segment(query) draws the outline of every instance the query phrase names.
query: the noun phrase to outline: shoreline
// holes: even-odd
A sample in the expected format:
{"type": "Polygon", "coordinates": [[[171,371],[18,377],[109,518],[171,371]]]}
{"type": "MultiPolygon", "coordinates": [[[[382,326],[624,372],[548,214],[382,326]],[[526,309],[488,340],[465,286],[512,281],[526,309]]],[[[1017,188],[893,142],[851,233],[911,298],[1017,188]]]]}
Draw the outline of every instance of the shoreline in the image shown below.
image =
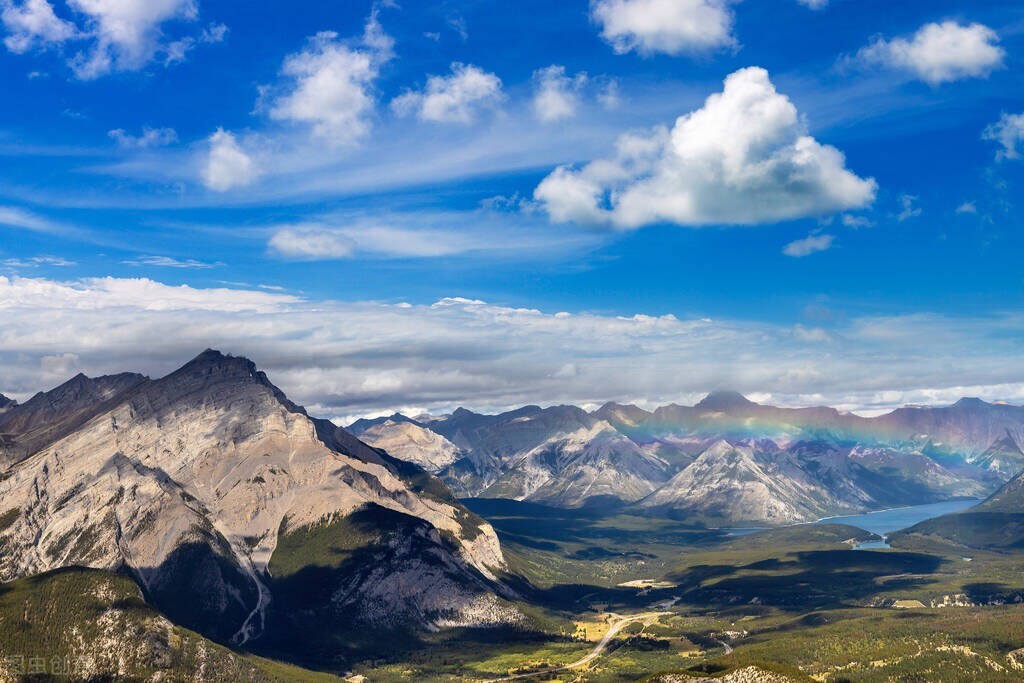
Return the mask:
{"type": "MultiPolygon", "coordinates": [[[[713,530],[726,532],[732,535],[743,535],[776,529],[790,528],[798,526],[820,524],[832,520],[865,516],[902,510],[906,510],[928,506],[941,505],[959,502],[978,504],[986,498],[965,498],[961,497],[938,502],[915,505],[900,506],[859,513],[835,515],[820,518],[813,521],[795,523],[776,526],[754,527],[718,527],[713,530]],[[738,531],[746,533],[737,534],[733,533],[738,531]]],[[[870,532],[883,537],[885,535],[877,532],[870,532]]],[[[855,523],[848,526],[857,526],[855,523]]],[[[963,509],[968,509],[969,505],[963,509]]],[[[924,518],[929,520],[931,517],[924,518]]],[[[868,528],[863,530],[870,531],[868,528]]]]}

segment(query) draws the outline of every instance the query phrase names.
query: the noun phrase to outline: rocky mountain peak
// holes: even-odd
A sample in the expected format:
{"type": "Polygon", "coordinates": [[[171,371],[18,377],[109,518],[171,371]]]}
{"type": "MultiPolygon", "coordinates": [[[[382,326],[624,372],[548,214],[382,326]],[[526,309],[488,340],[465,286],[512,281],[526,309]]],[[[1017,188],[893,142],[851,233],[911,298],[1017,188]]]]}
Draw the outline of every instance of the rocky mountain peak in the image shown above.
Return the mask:
{"type": "Polygon", "coordinates": [[[215,402],[219,398],[238,398],[241,387],[246,386],[265,389],[290,412],[306,414],[304,409],[287,398],[283,392],[269,380],[266,374],[258,369],[254,362],[242,356],[234,356],[212,349],[206,349],[175,372],[155,382],[152,393],[167,402],[198,395],[215,402]]]}
{"type": "MultiPolygon", "coordinates": [[[[0,449],[0,500],[19,515],[0,530],[0,581],[77,564],[102,569],[126,568],[171,619],[216,638],[243,644],[308,613],[290,600],[308,584],[301,571],[319,556],[309,539],[329,534],[334,544],[358,542],[359,556],[326,553],[331,579],[313,601],[322,608],[314,621],[330,618],[383,628],[392,623],[433,628],[442,623],[480,624],[481,614],[503,614],[498,595],[512,594],[495,578],[506,566],[493,528],[461,507],[448,490],[421,469],[374,449],[326,420],[313,419],[284,396],[250,360],[208,349],[178,370],[156,381],[132,375],[92,380],[80,377],[0,416],[5,448],[0,449]],[[55,395],[81,395],[76,402],[53,403],[55,395]],[[345,602],[332,602],[344,586],[345,602]]],[[[518,618],[517,612],[498,617],[500,624],[518,618]]],[[[433,435],[424,430],[416,437],[430,441],[433,435]]]]}
{"type": "Polygon", "coordinates": [[[254,363],[245,357],[225,354],[218,350],[208,348],[180,368],[176,373],[210,374],[214,373],[223,374],[232,374],[254,376],[258,371],[254,363]]]}
{"type": "Polygon", "coordinates": [[[728,391],[718,390],[710,393],[695,406],[698,408],[723,412],[725,411],[746,408],[758,405],[739,393],[734,391],[728,391]]]}
{"type": "Polygon", "coordinates": [[[963,397],[953,404],[953,408],[966,409],[982,409],[991,405],[987,402],[977,397],[963,397]]]}

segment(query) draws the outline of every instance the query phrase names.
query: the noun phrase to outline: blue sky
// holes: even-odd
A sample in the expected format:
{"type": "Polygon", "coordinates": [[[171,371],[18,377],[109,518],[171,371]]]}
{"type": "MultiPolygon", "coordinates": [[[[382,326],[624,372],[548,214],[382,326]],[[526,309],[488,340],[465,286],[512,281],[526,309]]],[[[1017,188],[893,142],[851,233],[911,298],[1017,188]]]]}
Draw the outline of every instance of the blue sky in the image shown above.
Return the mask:
{"type": "Polygon", "coordinates": [[[666,0],[237,3],[212,0],[1,0],[4,105],[0,112],[0,271],[11,326],[0,338],[1,392],[22,396],[69,371],[166,370],[208,344],[248,354],[279,373],[297,397],[338,416],[404,408],[502,407],[522,402],[685,399],[724,384],[784,402],[829,401],[865,411],[911,400],[942,401],[968,389],[991,398],[1024,399],[1018,328],[1024,284],[1019,188],[1024,180],[1024,8],[1007,2],[831,0],[666,0]],[[547,347],[524,344],[493,352],[492,363],[457,362],[468,350],[535,329],[502,327],[519,308],[591,321],[556,335],[547,347]],[[176,340],[146,336],[174,318],[219,310],[234,327],[189,330],[176,340]],[[56,319],[87,304],[92,316],[54,340],[29,315],[42,295],[56,319]],[[379,362],[355,361],[345,318],[362,322],[360,344],[390,349],[379,362]],[[384,330],[394,310],[414,312],[394,324],[423,332],[431,352],[409,352],[409,340],[384,330]],[[622,332],[619,321],[641,315],[675,320],[684,329],[622,332]],[[453,301],[474,312],[479,336],[463,338],[465,320],[437,302],[453,301]],[[116,347],[101,328],[127,309],[134,310],[116,347]],[[693,337],[688,325],[706,319],[738,337],[693,337]],[[330,321],[296,327],[261,315],[303,318],[316,309],[330,321]],[[191,294],[179,307],[159,302],[183,284],[191,294]],[[248,326],[289,330],[237,339],[248,326]],[[717,346],[714,357],[692,350],[696,338],[717,346]],[[320,357],[301,359],[292,342],[303,342],[320,357]],[[382,306],[378,326],[366,306],[382,306]]]}

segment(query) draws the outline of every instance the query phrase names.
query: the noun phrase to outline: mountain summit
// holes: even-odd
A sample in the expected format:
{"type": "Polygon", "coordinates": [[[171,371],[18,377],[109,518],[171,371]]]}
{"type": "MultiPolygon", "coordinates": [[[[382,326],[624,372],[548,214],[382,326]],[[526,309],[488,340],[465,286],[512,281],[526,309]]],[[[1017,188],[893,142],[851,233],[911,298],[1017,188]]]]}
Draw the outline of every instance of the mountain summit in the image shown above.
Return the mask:
{"type": "Polygon", "coordinates": [[[734,391],[720,391],[711,392],[695,405],[695,408],[723,412],[752,407],[758,405],[739,393],[734,391]]]}
{"type": "Polygon", "coordinates": [[[372,448],[327,421],[314,419],[292,402],[249,360],[207,350],[173,373],[154,381],[135,374],[92,379],[81,376],[0,414],[0,431],[4,432],[0,477],[0,579],[7,580],[73,565],[126,571],[138,581],[149,599],[175,621],[222,641],[296,638],[331,623],[334,631],[499,623],[521,618],[497,596],[511,594],[495,577],[506,567],[494,530],[458,503],[443,485],[418,468],[372,448]]]}

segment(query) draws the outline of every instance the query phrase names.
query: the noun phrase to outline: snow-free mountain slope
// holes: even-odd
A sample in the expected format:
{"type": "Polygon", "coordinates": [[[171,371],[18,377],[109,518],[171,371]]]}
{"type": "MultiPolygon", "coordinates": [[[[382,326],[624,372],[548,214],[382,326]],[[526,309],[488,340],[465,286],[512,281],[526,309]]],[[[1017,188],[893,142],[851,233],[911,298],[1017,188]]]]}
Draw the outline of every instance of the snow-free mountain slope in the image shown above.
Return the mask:
{"type": "Polygon", "coordinates": [[[348,431],[399,459],[416,464],[425,470],[435,474],[458,460],[464,455],[461,449],[447,439],[414,420],[399,415],[373,421],[362,421],[349,427],[348,431]]]}
{"type": "Polygon", "coordinates": [[[131,373],[90,378],[80,374],[50,391],[38,393],[23,404],[12,405],[0,414],[0,468],[36,451],[77,428],[93,417],[107,410],[120,400],[130,391],[146,382],[145,376],[131,373]]]}
{"type": "Polygon", "coordinates": [[[364,523],[362,564],[331,565],[327,584],[347,587],[336,610],[343,610],[350,625],[385,626],[382,613],[414,614],[421,625],[498,621],[516,616],[500,606],[495,575],[506,567],[493,529],[456,503],[441,484],[413,465],[406,464],[370,447],[326,421],[310,419],[247,360],[208,350],[166,378],[134,381],[134,386],[90,415],[75,418],[73,429],[17,462],[0,476],[0,545],[0,578],[10,579],[69,565],[130,570],[156,605],[175,620],[223,640],[246,642],[263,634],[284,604],[274,598],[280,583],[269,570],[282,538],[288,536],[292,565],[317,556],[297,542],[312,529],[330,527],[366,510],[385,510],[409,520],[421,541],[406,553],[392,553],[393,526],[377,529],[364,523]],[[436,560],[421,565],[422,576],[408,568],[426,553],[436,560]],[[378,562],[385,575],[372,580],[366,564],[378,562]],[[388,555],[403,566],[390,566],[381,557],[388,555]]]}
{"type": "Polygon", "coordinates": [[[366,440],[408,458],[426,438],[406,425],[413,424],[444,437],[463,455],[437,473],[460,496],[503,497],[569,507],[593,504],[637,504],[639,509],[702,518],[719,523],[756,522],[768,524],[806,521],[822,516],[967,497],[984,497],[1024,467],[1020,436],[1024,430],[1024,408],[966,399],[946,408],[907,408],[876,418],[864,418],[827,407],[783,408],[756,403],[735,392],[717,391],[692,406],[667,405],[650,412],[634,406],[608,403],[589,414],[573,406],[529,406],[496,415],[483,415],[461,408],[449,416],[414,421],[400,415],[363,427],[366,440]],[[738,461],[731,449],[750,456],[738,461]]]}

